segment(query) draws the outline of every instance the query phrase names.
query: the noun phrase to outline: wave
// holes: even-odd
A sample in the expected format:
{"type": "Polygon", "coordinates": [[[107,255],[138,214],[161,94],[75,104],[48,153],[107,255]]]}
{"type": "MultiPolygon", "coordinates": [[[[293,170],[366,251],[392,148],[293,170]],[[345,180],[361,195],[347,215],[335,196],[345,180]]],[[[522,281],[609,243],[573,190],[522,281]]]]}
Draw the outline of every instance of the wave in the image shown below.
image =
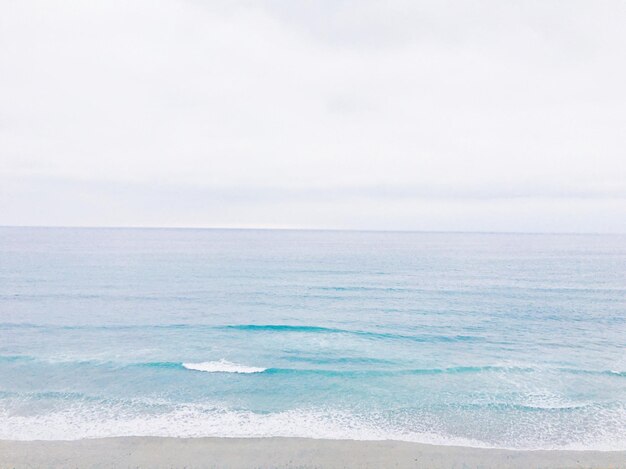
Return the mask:
{"type": "Polygon", "coordinates": [[[464,335],[412,335],[400,334],[389,332],[378,332],[346,329],[317,326],[295,325],[269,325],[243,324],[241,325],[232,325],[222,326],[223,329],[228,329],[246,331],[258,331],[296,333],[296,332],[305,333],[340,334],[359,336],[378,339],[405,340],[428,343],[429,342],[456,342],[479,341],[485,340],[481,337],[464,335]]]}
{"type": "Polygon", "coordinates": [[[46,330],[50,329],[63,330],[100,330],[104,331],[111,330],[144,330],[148,329],[165,330],[225,330],[259,332],[307,333],[316,334],[340,334],[349,335],[371,339],[396,340],[404,340],[422,343],[449,342],[479,342],[485,341],[484,337],[468,335],[413,335],[388,332],[380,332],[305,325],[269,324],[210,325],[206,324],[154,324],[148,325],[126,324],[90,325],[65,325],[18,323],[0,323],[0,328],[11,329],[24,329],[46,330]]]}
{"type": "Polygon", "coordinates": [[[220,328],[247,331],[265,331],[288,332],[297,332],[320,333],[345,333],[350,331],[342,329],[322,327],[320,326],[292,325],[268,325],[246,324],[240,325],[230,325],[222,326],[220,328]]]}
{"type": "Polygon", "coordinates": [[[444,445],[517,449],[626,450],[624,427],[626,411],[623,407],[602,408],[598,407],[581,408],[579,419],[564,420],[561,414],[551,416],[545,414],[532,418],[510,420],[511,414],[490,413],[483,422],[475,422],[471,417],[481,419],[481,414],[459,414],[441,422],[439,414],[419,413],[412,416],[375,413],[356,413],[339,409],[295,409],[265,413],[226,407],[216,404],[206,403],[126,402],[81,400],[50,411],[17,413],[10,408],[0,406],[0,439],[23,440],[73,440],[87,438],[131,436],[207,437],[291,437],[362,440],[395,440],[444,445]],[[458,427],[459,418],[466,423],[467,427],[458,427]],[[492,431],[494,424],[504,431],[492,431]],[[433,426],[433,418],[440,423],[433,426]]]}
{"type": "Polygon", "coordinates": [[[616,376],[622,377],[626,377],[626,371],[608,370],[600,370],[598,371],[596,370],[576,369],[570,368],[560,368],[557,370],[564,372],[575,374],[601,375],[616,376]]]}
{"type": "Polygon", "coordinates": [[[345,370],[314,368],[290,368],[270,367],[266,368],[249,366],[233,363],[223,359],[218,361],[198,362],[157,362],[135,363],[127,365],[132,367],[137,366],[141,367],[183,369],[213,373],[221,372],[226,373],[263,373],[275,375],[309,375],[354,377],[373,376],[423,375],[446,374],[453,374],[491,372],[531,372],[536,370],[531,368],[487,366],[481,367],[473,366],[442,368],[392,369],[367,369],[345,370]]]}
{"type": "Polygon", "coordinates": [[[36,415],[15,415],[0,408],[0,439],[23,440],[75,440],[89,438],[129,436],[196,437],[291,437],[366,440],[385,440],[389,439],[469,446],[486,446],[483,442],[466,438],[450,438],[433,434],[406,433],[389,428],[382,422],[373,421],[341,411],[295,409],[270,413],[260,413],[244,410],[234,410],[211,404],[181,404],[163,412],[146,413],[122,406],[111,407],[107,404],[81,402],[60,410],[36,415]]]}
{"type": "Polygon", "coordinates": [[[286,368],[267,368],[263,370],[267,373],[274,374],[312,374],[334,376],[343,376],[347,377],[352,376],[358,377],[369,376],[378,376],[427,375],[450,374],[448,375],[467,374],[494,373],[506,374],[504,373],[530,373],[553,372],[569,374],[580,374],[619,377],[626,377],[626,372],[622,372],[610,370],[584,370],[561,368],[546,369],[516,366],[455,366],[457,367],[439,368],[419,368],[397,369],[379,369],[343,370],[286,368]]]}
{"type": "Polygon", "coordinates": [[[224,360],[218,360],[220,361],[215,361],[195,363],[182,363],[182,367],[191,370],[212,373],[241,373],[245,374],[252,373],[258,373],[266,371],[266,368],[255,367],[237,364],[224,360]]]}
{"type": "Polygon", "coordinates": [[[289,361],[318,363],[327,365],[341,364],[383,365],[387,368],[337,369],[315,368],[259,367],[237,364],[224,359],[214,361],[196,362],[164,361],[142,362],[126,362],[103,360],[60,358],[49,358],[43,359],[26,355],[0,355],[0,363],[14,363],[29,366],[34,363],[44,363],[50,365],[76,365],[100,367],[122,368],[133,367],[201,371],[211,373],[249,373],[321,375],[331,376],[358,377],[370,376],[374,377],[412,375],[432,375],[445,374],[454,375],[458,374],[505,373],[517,374],[524,373],[555,373],[626,378],[626,371],[610,370],[595,370],[557,367],[513,366],[503,365],[485,365],[479,366],[469,365],[463,366],[423,368],[391,368],[392,362],[381,360],[373,360],[365,358],[339,358],[312,360],[302,357],[289,357],[289,361]]]}
{"type": "Polygon", "coordinates": [[[27,355],[0,355],[0,362],[17,362],[32,361],[36,360],[35,358],[27,355]]]}

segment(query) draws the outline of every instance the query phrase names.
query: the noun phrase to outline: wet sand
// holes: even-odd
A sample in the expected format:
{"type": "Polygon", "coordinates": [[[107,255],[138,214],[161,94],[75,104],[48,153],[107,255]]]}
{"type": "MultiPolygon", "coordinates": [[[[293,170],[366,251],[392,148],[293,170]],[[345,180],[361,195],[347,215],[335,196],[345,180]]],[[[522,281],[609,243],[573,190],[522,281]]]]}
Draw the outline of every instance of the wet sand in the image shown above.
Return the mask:
{"type": "Polygon", "coordinates": [[[0,441],[0,468],[172,468],[176,467],[199,468],[453,468],[626,468],[626,452],[568,451],[517,451],[428,445],[406,442],[378,441],[324,440],[293,438],[171,438],[149,437],[120,437],[69,441],[0,441]]]}

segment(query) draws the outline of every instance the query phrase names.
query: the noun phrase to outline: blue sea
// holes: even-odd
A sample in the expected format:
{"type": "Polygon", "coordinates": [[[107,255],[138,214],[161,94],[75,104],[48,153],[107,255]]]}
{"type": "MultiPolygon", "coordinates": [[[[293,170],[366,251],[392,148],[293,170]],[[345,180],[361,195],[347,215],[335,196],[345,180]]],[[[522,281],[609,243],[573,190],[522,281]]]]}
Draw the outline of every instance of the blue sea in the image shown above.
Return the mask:
{"type": "Polygon", "coordinates": [[[128,435],[253,437],[280,436],[350,439],[388,439],[481,447],[626,450],[626,236],[312,231],[146,229],[0,228],[0,439],[72,439],[128,435]]]}

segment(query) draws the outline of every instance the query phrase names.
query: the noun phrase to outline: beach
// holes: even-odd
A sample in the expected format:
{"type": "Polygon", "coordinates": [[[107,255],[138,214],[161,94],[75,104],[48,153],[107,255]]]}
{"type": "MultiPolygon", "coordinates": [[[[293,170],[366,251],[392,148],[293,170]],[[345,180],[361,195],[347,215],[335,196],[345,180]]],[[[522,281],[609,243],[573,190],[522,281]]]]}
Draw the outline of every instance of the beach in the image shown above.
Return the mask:
{"type": "Polygon", "coordinates": [[[626,468],[626,452],[574,451],[518,451],[430,445],[406,442],[382,441],[329,440],[297,438],[171,438],[149,437],[118,437],[69,441],[0,441],[0,468],[46,467],[51,468],[71,467],[90,468],[170,468],[175,467],[198,468],[203,467],[212,468],[408,468],[423,467],[438,468],[626,468]]]}

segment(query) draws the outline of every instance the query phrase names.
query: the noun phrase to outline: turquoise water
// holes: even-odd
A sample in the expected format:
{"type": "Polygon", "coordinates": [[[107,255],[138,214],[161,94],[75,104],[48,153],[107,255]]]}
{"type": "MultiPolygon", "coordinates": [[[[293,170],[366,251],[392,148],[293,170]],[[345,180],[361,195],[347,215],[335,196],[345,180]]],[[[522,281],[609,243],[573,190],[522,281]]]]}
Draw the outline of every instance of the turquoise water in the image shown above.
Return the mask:
{"type": "Polygon", "coordinates": [[[293,436],[363,439],[394,439],[434,443],[516,448],[626,449],[626,236],[338,232],[241,230],[79,229],[0,228],[0,439],[67,439],[119,435],[233,436],[293,436]]]}

